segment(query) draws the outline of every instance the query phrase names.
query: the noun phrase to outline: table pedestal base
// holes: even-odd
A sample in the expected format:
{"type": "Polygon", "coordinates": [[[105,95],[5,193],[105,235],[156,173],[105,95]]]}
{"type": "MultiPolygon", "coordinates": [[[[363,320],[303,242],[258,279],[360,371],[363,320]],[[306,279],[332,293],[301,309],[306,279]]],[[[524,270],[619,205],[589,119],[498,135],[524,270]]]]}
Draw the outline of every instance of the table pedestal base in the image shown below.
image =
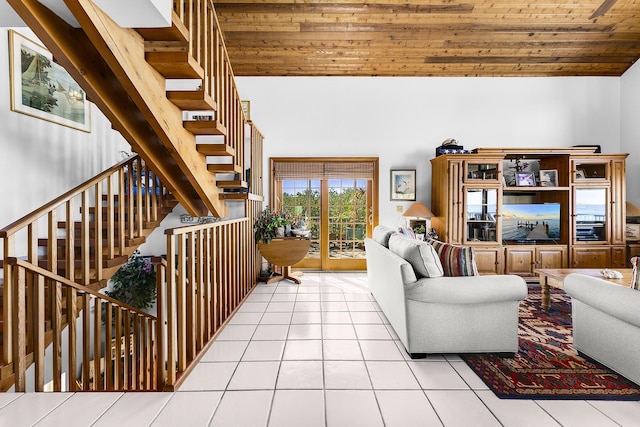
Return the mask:
{"type": "Polygon", "coordinates": [[[282,266],[280,273],[275,273],[272,277],[268,279],[266,283],[269,284],[279,281],[284,280],[289,280],[297,284],[301,284],[301,280],[297,278],[303,275],[303,272],[299,271],[292,272],[290,266],[282,266]]]}

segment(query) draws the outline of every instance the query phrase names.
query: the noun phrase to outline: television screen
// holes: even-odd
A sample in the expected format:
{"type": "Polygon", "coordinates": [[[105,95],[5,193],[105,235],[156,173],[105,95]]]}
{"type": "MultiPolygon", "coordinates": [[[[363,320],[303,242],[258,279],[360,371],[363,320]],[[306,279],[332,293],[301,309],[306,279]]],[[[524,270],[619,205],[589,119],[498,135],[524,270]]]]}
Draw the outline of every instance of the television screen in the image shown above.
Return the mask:
{"type": "Polygon", "coordinates": [[[503,218],[502,233],[503,240],[540,240],[559,239],[560,235],[560,204],[556,203],[535,203],[533,204],[504,204],[502,214],[503,218]]]}

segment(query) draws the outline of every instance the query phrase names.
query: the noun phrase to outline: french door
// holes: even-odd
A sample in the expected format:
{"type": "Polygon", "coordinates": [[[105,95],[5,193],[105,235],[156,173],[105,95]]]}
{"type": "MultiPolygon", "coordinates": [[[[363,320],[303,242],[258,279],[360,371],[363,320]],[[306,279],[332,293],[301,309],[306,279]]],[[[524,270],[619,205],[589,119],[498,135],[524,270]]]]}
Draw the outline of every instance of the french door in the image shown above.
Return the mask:
{"type": "MultiPolygon", "coordinates": [[[[364,238],[371,235],[373,224],[377,222],[377,173],[377,158],[373,165],[371,159],[367,159],[369,165],[364,173],[352,164],[359,162],[349,159],[332,159],[324,161],[316,158],[310,160],[306,168],[302,159],[297,158],[290,160],[298,163],[296,173],[274,174],[272,181],[272,198],[275,210],[281,210],[293,219],[293,223],[310,231],[311,246],[307,257],[295,267],[329,270],[366,270],[366,256],[364,244],[364,238]],[[318,163],[325,163],[322,168],[318,168],[318,163]],[[341,167],[337,167],[335,163],[343,163],[341,167]],[[335,171],[327,174],[328,169],[335,171]],[[327,164],[333,164],[333,169],[327,164]]],[[[272,171],[278,171],[276,166],[272,171]]],[[[275,161],[282,162],[283,158],[275,161]]]]}

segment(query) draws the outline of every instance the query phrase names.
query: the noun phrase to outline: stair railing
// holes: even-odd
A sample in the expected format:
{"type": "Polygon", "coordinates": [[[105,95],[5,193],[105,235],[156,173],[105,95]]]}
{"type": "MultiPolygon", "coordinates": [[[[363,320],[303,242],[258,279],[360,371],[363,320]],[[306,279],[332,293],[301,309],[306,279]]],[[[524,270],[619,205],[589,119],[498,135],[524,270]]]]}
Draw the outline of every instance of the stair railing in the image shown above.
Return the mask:
{"type": "Polygon", "coordinates": [[[166,288],[158,288],[158,314],[159,324],[166,324],[166,345],[158,345],[160,366],[166,366],[166,371],[160,373],[159,383],[163,383],[165,390],[175,390],[182,382],[217,334],[257,283],[261,259],[253,236],[252,219],[244,218],[207,224],[203,224],[166,230],[167,240],[167,254],[166,279],[166,288]]]}
{"type": "Polygon", "coordinates": [[[156,317],[143,312],[21,259],[9,257],[7,261],[14,273],[12,277],[11,295],[15,310],[14,318],[8,319],[13,339],[3,344],[12,352],[13,381],[16,392],[23,392],[29,389],[36,391],[45,391],[45,382],[51,382],[51,391],[108,390],[154,390],[158,389],[157,378],[158,327],[156,317]],[[27,369],[33,363],[34,367],[33,384],[27,384],[27,369]],[[48,334],[52,345],[52,351],[45,351],[48,334]],[[63,349],[63,331],[67,336],[67,348],[63,349]]]}
{"type": "MultiPolygon", "coordinates": [[[[69,280],[97,290],[105,286],[104,269],[113,264],[114,269],[125,262],[139,244],[143,243],[145,225],[159,220],[160,209],[165,203],[168,191],[137,155],[124,160],[38,209],[0,230],[3,275],[5,291],[3,295],[3,341],[9,343],[12,339],[12,331],[8,326],[14,310],[11,298],[14,293],[12,265],[6,261],[13,257],[24,258],[30,263],[69,280]]],[[[13,355],[3,346],[3,360],[8,363],[13,360],[13,355]]]]}
{"type": "Polygon", "coordinates": [[[244,170],[245,155],[244,138],[245,131],[244,126],[246,120],[237,88],[231,64],[213,2],[209,0],[175,0],[173,4],[174,12],[187,29],[190,35],[188,48],[191,55],[204,70],[204,76],[202,90],[216,102],[216,119],[226,130],[226,144],[235,150],[234,164],[244,170]]]}

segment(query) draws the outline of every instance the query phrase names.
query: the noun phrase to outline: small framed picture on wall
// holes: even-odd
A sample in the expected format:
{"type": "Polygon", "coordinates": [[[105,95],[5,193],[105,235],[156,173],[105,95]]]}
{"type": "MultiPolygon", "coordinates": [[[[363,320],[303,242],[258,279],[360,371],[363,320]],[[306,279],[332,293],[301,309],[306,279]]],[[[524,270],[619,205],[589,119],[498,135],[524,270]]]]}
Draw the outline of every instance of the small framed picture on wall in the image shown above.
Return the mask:
{"type": "Polygon", "coordinates": [[[405,169],[403,170],[391,170],[390,182],[391,188],[391,200],[416,201],[416,169],[405,169]]]}

